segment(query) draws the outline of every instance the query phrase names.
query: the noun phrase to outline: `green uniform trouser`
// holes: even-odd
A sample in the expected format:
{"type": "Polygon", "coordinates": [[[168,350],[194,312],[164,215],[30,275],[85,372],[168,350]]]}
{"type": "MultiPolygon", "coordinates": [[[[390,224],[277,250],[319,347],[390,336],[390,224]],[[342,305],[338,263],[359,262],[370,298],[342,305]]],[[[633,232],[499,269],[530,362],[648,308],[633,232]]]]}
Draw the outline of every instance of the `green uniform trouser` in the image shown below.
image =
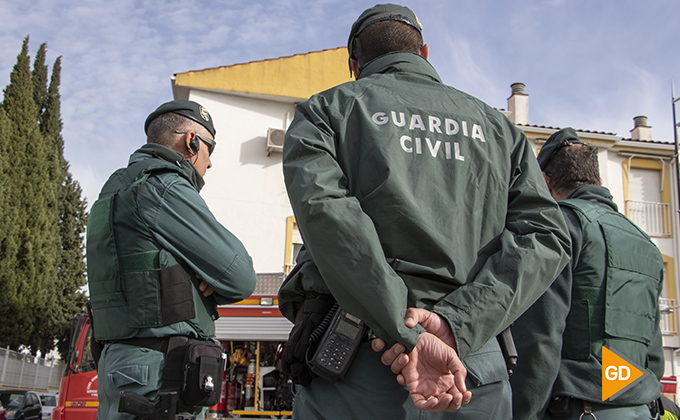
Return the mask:
{"type": "MultiPolygon", "coordinates": [[[[650,412],[649,408],[645,405],[621,407],[592,403],[592,414],[594,415],[583,414],[583,410],[579,406],[571,417],[560,417],[560,420],[639,420],[648,420],[653,419],[650,412]]],[[[547,413],[543,420],[552,420],[553,418],[547,413]]]]}
{"type": "Polygon", "coordinates": [[[389,367],[383,365],[380,360],[381,353],[377,353],[372,350],[369,343],[363,343],[346,377],[333,385],[320,378],[316,378],[309,387],[298,386],[293,411],[293,420],[355,420],[359,419],[374,420],[400,420],[469,419],[510,420],[512,415],[511,404],[511,391],[504,361],[496,340],[492,340],[479,351],[464,360],[468,369],[466,385],[472,393],[472,401],[456,412],[440,413],[433,413],[420,410],[414,405],[406,388],[399,385],[389,367]]]}
{"type": "MultiPolygon", "coordinates": [[[[106,345],[99,360],[98,373],[98,393],[99,405],[97,413],[97,420],[135,420],[135,416],[131,414],[118,412],[120,392],[126,390],[132,391],[153,400],[161,386],[162,375],[165,362],[165,354],[156,350],[124,344],[114,343],[106,345]]],[[[200,411],[196,416],[196,420],[204,420],[204,409],[200,409],[200,411]]]]}

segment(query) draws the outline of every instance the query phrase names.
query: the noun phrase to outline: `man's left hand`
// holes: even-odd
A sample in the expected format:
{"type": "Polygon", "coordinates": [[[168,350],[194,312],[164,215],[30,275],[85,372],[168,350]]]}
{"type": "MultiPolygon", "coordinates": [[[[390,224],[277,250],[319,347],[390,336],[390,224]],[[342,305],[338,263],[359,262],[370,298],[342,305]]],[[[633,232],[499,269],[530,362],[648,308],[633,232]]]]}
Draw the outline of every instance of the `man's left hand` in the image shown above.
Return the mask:
{"type": "Polygon", "coordinates": [[[205,298],[206,297],[207,297],[214,293],[214,291],[213,287],[208,284],[205,280],[201,280],[201,282],[199,285],[199,290],[205,298]]]}

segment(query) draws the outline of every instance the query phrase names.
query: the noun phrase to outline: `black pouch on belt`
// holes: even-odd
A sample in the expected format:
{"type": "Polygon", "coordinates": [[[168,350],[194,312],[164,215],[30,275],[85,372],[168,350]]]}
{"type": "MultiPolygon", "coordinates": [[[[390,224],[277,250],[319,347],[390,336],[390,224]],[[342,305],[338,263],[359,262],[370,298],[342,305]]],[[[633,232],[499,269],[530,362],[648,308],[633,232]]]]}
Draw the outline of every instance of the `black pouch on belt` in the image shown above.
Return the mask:
{"type": "Polygon", "coordinates": [[[321,323],[335,302],[331,295],[323,295],[308,298],[303,303],[298,313],[295,325],[291,331],[289,338],[284,350],[282,358],[282,367],[284,374],[288,375],[295,384],[306,386],[310,385],[315,375],[311,371],[306,361],[307,352],[310,345],[310,336],[321,323]]]}
{"type": "Polygon", "coordinates": [[[210,407],[218,403],[220,399],[226,358],[220,345],[212,341],[208,341],[189,339],[186,345],[184,359],[184,378],[181,396],[182,402],[188,406],[197,406],[210,407]]]}

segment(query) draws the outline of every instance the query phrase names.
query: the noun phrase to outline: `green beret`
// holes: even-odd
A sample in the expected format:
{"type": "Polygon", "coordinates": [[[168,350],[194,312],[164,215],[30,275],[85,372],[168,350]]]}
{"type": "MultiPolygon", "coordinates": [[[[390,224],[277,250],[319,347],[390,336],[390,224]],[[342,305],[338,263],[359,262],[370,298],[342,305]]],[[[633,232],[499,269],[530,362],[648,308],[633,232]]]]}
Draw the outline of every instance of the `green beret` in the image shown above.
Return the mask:
{"type": "Polygon", "coordinates": [[[587,145],[587,143],[581,141],[576,132],[573,128],[569,127],[553,133],[541,148],[537,157],[538,162],[542,170],[544,170],[555,152],[565,145],[578,144],[582,144],[587,145]]]}
{"type": "Polygon", "coordinates": [[[416,29],[422,36],[422,26],[415,13],[408,8],[403,6],[392,4],[379,4],[364,11],[352,26],[348,41],[349,58],[356,59],[353,49],[354,40],[364,29],[373,24],[382,21],[397,21],[405,23],[416,29]]]}
{"type": "Polygon", "coordinates": [[[193,101],[185,100],[172,100],[161,105],[146,118],[144,129],[145,127],[145,133],[148,133],[148,128],[151,122],[157,117],[163,114],[172,112],[181,115],[194,121],[200,124],[208,130],[212,135],[214,137],[216,133],[212,119],[206,108],[193,101]]]}

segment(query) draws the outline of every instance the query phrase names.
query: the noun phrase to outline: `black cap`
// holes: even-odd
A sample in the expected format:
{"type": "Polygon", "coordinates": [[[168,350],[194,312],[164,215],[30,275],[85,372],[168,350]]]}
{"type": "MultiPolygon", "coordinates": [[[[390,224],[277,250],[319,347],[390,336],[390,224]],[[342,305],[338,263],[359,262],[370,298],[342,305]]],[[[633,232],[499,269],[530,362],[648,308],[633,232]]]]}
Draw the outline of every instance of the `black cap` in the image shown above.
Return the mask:
{"type": "Polygon", "coordinates": [[[212,135],[214,137],[216,133],[212,119],[206,108],[196,102],[187,100],[172,100],[161,105],[147,117],[144,128],[146,133],[148,133],[148,128],[151,122],[157,117],[163,114],[172,112],[188,118],[200,124],[208,130],[212,135]]]}
{"type": "Polygon", "coordinates": [[[348,49],[350,58],[356,59],[353,49],[354,40],[364,29],[373,24],[382,21],[397,21],[405,23],[415,28],[422,36],[422,26],[414,12],[407,7],[393,4],[378,4],[364,11],[354,23],[352,26],[348,41],[348,49]]]}
{"type": "Polygon", "coordinates": [[[582,144],[587,145],[587,143],[581,141],[576,132],[573,128],[569,127],[553,133],[541,148],[537,157],[538,162],[542,170],[544,170],[555,152],[565,145],[578,144],[582,144]]]}

